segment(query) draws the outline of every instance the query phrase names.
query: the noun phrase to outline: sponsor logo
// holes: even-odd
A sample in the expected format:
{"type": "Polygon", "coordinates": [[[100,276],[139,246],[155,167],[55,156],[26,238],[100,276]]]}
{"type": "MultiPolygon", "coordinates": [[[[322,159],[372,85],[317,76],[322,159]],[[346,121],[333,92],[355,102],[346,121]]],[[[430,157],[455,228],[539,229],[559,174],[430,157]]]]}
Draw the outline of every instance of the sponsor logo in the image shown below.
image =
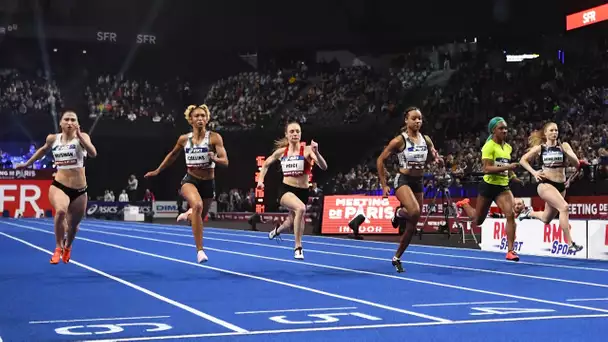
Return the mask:
{"type": "Polygon", "coordinates": [[[24,180],[0,180],[0,212],[8,210],[12,217],[18,209],[22,213],[24,217],[35,217],[38,212],[52,209],[48,196],[48,190],[51,184],[51,181],[32,180],[28,181],[24,180]]]}

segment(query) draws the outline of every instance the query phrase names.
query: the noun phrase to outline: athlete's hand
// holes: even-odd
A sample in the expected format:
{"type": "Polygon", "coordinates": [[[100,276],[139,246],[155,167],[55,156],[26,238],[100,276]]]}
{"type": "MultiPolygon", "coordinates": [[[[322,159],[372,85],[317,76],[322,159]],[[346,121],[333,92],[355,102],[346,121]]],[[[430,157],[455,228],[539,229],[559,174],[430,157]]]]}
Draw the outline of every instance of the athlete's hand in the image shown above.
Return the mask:
{"type": "Polygon", "coordinates": [[[148,178],[157,176],[159,173],[159,171],[158,170],[154,170],[149,172],[144,175],[144,178],[148,178]]]}
{"type": "Polygon", "coordinates": [[[264,189],[264,183],[262,182],[258,182],[257,184],[257,188],[260,189],[264,189]]]}
{"type": "Polygon", "coordinates": [[[513,170],[519,167],[521,165],[518,163],[511,163],[507,165],[508,169],[509,170],[513,170]]]}
{"type": "Polygon", "coordinates": [[[391,190],[389,186],[385,186],[383,189],[383,198],[388,198],[389,195],[391,190]]]}
{"type": "Polygon", "coordinates": [[[209,159],[214,162],[215,162],[217,157],[215,153],[213,152],[208,152],[209,159]]]}
{"type": "Polygon", "coordinates": [[[317,154],[319,149],[318,147],[318,143],[313,140],[312,140],[310,144],[310,147],[313,153],[317,154]]]}
{"type": "Polygon", "coordinates": [[[19,163],[14,166],[14,168],[19,170],[24,169],[26,169],[28,165],[25,163],[19,163]]]}
{"type": "Polygon", "coordinates": [[[534,171],[536,172],[532,173],[532,176],[534,176],[535,180],[540,183],[541,182],[545,179],[544,173],[541,171],[534,171]]]}
{"type": "Polygon", "coordinates": [[[80,139],[82,138],[82,133],[80,127],[80,125],[78,124],[76,124],[75,129],[76,136],[80,139]]]}

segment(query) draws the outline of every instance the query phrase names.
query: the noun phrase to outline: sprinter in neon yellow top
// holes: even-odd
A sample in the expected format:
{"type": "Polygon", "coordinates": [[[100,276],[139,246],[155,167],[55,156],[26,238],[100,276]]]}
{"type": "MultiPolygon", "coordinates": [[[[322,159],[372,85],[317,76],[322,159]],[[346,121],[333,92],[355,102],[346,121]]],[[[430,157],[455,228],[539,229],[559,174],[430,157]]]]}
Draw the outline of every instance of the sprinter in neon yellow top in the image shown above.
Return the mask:
{"type": "Polygon", "coordinates": [[[505,120],[500,117],[495,117],[489,122],[488,129],[490,135],[482,149],[482,158],[484,178],[479,185],[479,193],[476,202],[476,208],[464,205],[466,200],[457,203],[457,206],[462,208],[465,213],[472,219],[473,223],[479,226],[483,224],[488,214],[491,205],[494,200],[505,216],[506,220],[507,239],[508,251],[506,255],[506,260],[519,261],[519,257],[517,253],[514,249],[514,245],[516,226],[514,212],[514,208],[515,200],[509,186],[510,179],[522,183],[515,176],[512,170],[519,166],[517,163],[511,163],[511,156],[512,148],[506,141],[508,129],[505,120]]]}
{"type": "MultiPolygon", "coordinates": [[[[482,149],[482,160],[489,160],[497,167],[504,167],[510,165],[512,148],[508,143],[499,144],[492,139],[489,139],[484,145],[482,149]]],[[[509,170],[507,169],[499,173],[486,173],[483,177],[484,181],[489,184],[508,187],[509,183],[509,170]]]]}

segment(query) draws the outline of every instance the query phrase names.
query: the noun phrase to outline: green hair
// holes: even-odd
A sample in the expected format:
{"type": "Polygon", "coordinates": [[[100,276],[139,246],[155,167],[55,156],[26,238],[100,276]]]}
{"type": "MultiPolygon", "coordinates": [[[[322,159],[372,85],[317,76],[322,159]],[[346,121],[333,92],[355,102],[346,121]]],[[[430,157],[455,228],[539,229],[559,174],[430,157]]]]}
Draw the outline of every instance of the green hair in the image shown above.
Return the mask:
{"type": "Polygon", "coordinates": [[[486,141],[486,142],[492,139],[493,137],[493,132],[497,125],[502,122],[507,122],[501,117],[493,117],[489,122],[488,127],[489,135],[486,141]]]}

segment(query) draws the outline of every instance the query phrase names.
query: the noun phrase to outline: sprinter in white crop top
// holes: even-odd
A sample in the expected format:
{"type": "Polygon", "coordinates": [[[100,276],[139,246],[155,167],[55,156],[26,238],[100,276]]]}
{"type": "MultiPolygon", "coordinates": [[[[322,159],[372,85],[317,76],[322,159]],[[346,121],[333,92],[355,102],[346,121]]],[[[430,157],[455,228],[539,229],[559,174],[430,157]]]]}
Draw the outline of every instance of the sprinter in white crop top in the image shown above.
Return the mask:
{"type": "Polygon", "coordinates": [[[229,163],[226,150],[223,144],[223,140],[220,134],[207,130],[206,126],[210,119],[210,111],[205,104],[199,106],[190,104],[185,111],[185,118],[192,127],[192,132],[180,136],[172,151],[167,155],[158,168],[145,174],[145,178],[154,177],[174,162],[183,149],[185,156],[185,161],[187,168],[187,172],[181,182],[181,193],[188,202],[190,209],[178,217],[178,221],[185,220],[190,220],[197,250],[197,262],[202,263],[209,259],[203,249],[203,221],[208,212],[215,195],[215,169],[216,165],[227,167],[229,163]]]}
{"type": "Polygon", "coordinates": [[[422,211],[423,199],[423,178],[427,162],[443,162],[434,147],[433,143],[429,137],[420,133],[423,117],[421,111],[415,107],[405,109],[405,125],[401,130],[401,134],[391,140],[378,158],[377,163],[378,176],[383,190],[383,196],[388,197],[391,191],[386,179],[386,170],[384,164],[385,160],[389,158],[392,153],[397,154],[399,161],[399,172],[395,178],[394,185],[395,195],[402,205],[395,209],[392,225],[395,229],[400,225],[400,221],[405,221],[405,231],[401,238],[399,246],[391,262],[398,272],[403,272],[400,258],[408,246],[413,236],[422,211]]]}
{"type": "Polygon", "coordinates": [[[17,168],[27,168],[51,150],[57,171],[49,191],[49,198],[54,210],[54,216],[56,247],[49,263],[56,264],[61,260],[67,264],[71,257],[72,244],[76,236],[78,226],[85,213],[87,206],[87,183],[84,165],[85,157],[95,158],[97,154],[96,148],[92,143],[89,135],[81,131],[76,113],[72,111],[64,111],[60,121],[61,133],[48,135],[45,143],[25,164],[17,165],[17,168]],[[65,232],[67,232],[67,238],[64,240],[65,232]]]}

